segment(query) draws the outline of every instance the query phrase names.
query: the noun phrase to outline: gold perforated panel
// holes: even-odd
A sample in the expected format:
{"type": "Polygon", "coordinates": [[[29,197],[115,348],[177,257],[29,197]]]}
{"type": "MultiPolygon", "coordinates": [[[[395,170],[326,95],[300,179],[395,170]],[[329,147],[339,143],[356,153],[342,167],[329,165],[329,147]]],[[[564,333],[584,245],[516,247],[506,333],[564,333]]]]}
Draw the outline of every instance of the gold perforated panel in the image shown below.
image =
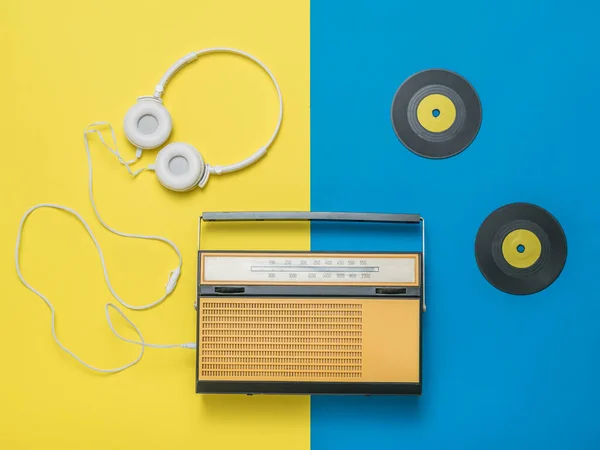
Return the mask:
{"type": "Polygon", "coordinates": [[[220,299],[204,299],[200,302],[199,353],[199,378],[205,380],[326,381],[379,381],[402,378],[402,372],[410,372],[413,379],[395,381],[418,381],[418,300],[386,301],[370,300],[274,299],[220,299]],[[409,348],[398,351],[398,342],[387,342],[390,338],[397,339],[404,335],[409,338],[403,342],[409,348]],[[408,320],[409,328],[397,321],[408,320]],[[370,329],[371,337],[365,334],[370,329]],[[382,337],[385,342],[376,342],[382,337]]]}

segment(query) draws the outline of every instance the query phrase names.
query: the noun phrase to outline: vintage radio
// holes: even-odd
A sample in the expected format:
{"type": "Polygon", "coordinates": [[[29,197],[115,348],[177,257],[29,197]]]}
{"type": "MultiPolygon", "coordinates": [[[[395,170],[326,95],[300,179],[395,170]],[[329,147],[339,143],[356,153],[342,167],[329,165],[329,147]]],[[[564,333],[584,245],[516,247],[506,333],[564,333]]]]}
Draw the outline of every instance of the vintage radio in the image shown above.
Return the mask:
{"type": "Polygon", "coordinates": [[[326,213],[316,212],[206,212],[199,221],[330,221],[383,222],[420,225],[422,245],[420,252],[343,252],[289,251],[283,252],[241,251],[206,251],[199,248],[198,257],[196,393],[295,394],[421,394],[422,390],[422,314],[425,310],[424,285],[425,228],[423,218],[413,214],[326,213]]]}

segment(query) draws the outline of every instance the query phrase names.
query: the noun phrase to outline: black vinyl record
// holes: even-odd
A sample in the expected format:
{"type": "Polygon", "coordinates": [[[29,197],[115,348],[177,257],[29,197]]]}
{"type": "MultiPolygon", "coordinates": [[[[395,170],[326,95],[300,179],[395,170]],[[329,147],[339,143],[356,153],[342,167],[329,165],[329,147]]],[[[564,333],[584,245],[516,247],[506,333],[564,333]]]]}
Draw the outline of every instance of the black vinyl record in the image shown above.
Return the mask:
{"type": "Polygon", "coordinates": [[[545,209],[529,203],[513,203],[499,208],[491,213],[483,222],[477,234],[475,245],[475,255],[478,266],[482,274],[493,286],[507,293],[518,295],[532,294],[541,291],[549,286],[558,278],[566,262],[567,252],[567,243],[565,234],[559,222],[545,209]]]}
{"type": "Polygon", "coordinates": [[[393,128],[400,141],[412,152],[423,157],[434,159],[448,158],[465,150],[472,142],[478,133],[482,122],[482,107],[477,93],[465,79],[457,74],[446,70],[434,69],[420,72],[410,77],[399,87],[392,102],[391,117],[393,128]]]}

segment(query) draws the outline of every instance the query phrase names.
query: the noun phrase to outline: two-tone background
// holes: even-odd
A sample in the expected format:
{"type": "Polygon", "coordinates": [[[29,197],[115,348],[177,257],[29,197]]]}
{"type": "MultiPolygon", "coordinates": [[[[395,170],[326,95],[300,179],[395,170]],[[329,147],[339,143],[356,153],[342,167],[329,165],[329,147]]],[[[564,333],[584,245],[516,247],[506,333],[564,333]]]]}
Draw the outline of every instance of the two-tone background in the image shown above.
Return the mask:
{"type": "MultiPolygon", "coordinates": [[[[0,315],[0,448],[124,449],[227,448],[284,449],[599,448],[600,306],[597,284],[598,229],[598,107],[595,93],[598,76],[597,25],[600,7],[593,1],[421,2],[391,1],[107,1],[102,2],[7,0],[0,4],[0,43],[4,63],[0,71],[2,158],[0,261],[2,288],[0,315]],[[96,201],[105,221],[124,232],[165,235],[175,241],[184,255],[183,276],[172,298],[152,312],[128,313],[150,342],[192,342],[194,331],[196,220],[206,210],[293,210],[421,213],[427,220],[427,310],[424,326],[424,392],[421,398],[266,396],[199,396],[194,393],[194,353],[188,350],[150,350],[136,367],[111,377],[89,372],[60,350],[51,339],[49,308],[20,284],[14,270],[14,246],[20,215],[34,203],[51,202],[73,207],[87,219],[100,241],[115,288],[129,302],[142,305],[158,298],[177,259],[167,246],[115,237],[98,224],[89,205],[83,131],[90,122],[106,120],[116,126],[120,148],[128,159],[134,154],[120,130],[124,114],[140,95],[148,95],[167,68],[187,52],[211,46],[234,46],[256,55],[272,69],[282,87],[285,119],[278,139],[264,160],[239,174],[212,178],[205,189],[182,195],[165,191],[150,172],[133,180],[98,140],[92,141],[96,201]],[[498,292],[481,277],[472,251],[478,226],[493,209],[516,200],[539,204],[557,217],[567,234],[569,255],[563,274],[550,288],[534,296],[517,297],[498,292]],[[483,105],[483,125],[475,141],[465,152],[449,160],[431,161],[416,156],[401,146],[390,125],[390,105],[396,89],[408,76],[428,68],[446,68],[465,76],[477,90],[483,105]]],[[[106,325],[102,307],[112,299],[105,285],[97,253],[81,225],[64,213],[42,210],[28,220],[21,256],[24,276],[55,303],[59,338],[88,362],[107,368],[135,358],[139,349],[116,340],[106,325]]],[[[195,62],[171,81],[164,100],[174,119],[173,139],[192,143],[213,164],[235,162],[266,141],[276,120],[276,97],[267,77],[253,64],[231,55],[211,55],[195,62]]],[[[392,250],[408,245],[390,229],[298,225],[205,237],[206,248],[392,250]]],[[[139,164],[150,164],[156,152],[150,151],[139,164]]]]}

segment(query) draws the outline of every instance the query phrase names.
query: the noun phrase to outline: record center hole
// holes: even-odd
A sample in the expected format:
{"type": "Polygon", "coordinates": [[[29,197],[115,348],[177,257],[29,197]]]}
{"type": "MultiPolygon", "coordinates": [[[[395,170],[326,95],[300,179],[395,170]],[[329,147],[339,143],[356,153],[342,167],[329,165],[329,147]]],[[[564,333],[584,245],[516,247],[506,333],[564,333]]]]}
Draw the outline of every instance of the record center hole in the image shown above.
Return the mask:
{"type": "Polygon", "coordinates": [[[433,109],[432,112],[433,117],[437,117],[436,118],[440,115],[440,113],[439,109],[433,109]]]}
{"type": "Polygon", "coordinates": [[[517,251],[517,252],[522,253],[525,251],[525,246],[521,244],[520,244],[516,247],[517,251]]]}
{"type": "Polygon", "coordinates": [[[189,164],[186,158],[180,156],[176,156],[170,160],[168,165],[170,172],[176,175],[183,175],[188,172],[189,168],[189,164]]]}

